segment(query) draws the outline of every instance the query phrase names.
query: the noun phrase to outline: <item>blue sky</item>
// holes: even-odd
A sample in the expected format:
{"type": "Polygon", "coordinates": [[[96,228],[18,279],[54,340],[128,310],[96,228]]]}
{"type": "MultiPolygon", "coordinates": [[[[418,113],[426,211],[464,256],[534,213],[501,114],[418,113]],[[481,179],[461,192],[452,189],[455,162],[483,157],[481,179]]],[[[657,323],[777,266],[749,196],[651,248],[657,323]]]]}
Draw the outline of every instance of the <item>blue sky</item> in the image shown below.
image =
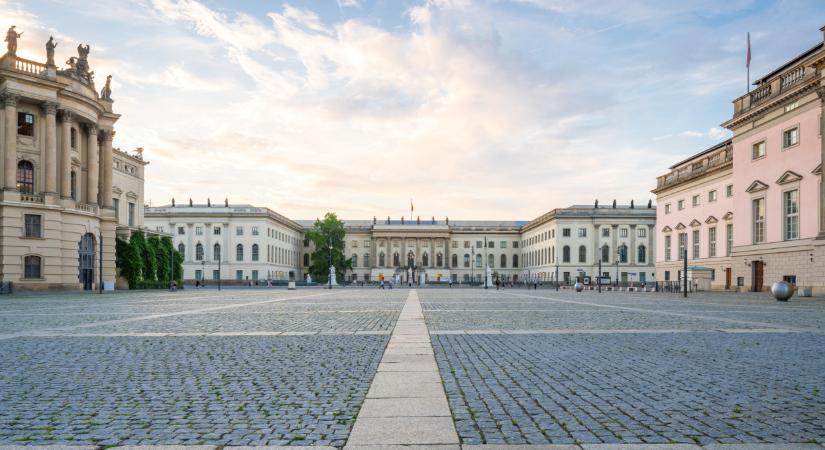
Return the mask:
{"type": "Polygon", "coordinates": [[[0,0],[0,26],[17,25],[23,32],[20,55],[43,61],[43,44],[51,33],[59,41],[57,62],[66,61],[80,41],[91,45],[90,63],[100,79],[111,72],[116,111],[124,115],[117,126],[116,146],[127,149],[143,146],[147,160],[146,198],[154,204],[211,198],[268,206],[294,218],[312,218],[333,210],[347,219],[407,215],[411,196],[421,216],[528,220],[550,209],[575,203],[647,201],[656,178],[670,165],[729,136],[718,126],[732,114],[731,101],[746,92],[745,35],[750,30],[753,49],[752,80],[821,41],[825,4],[822,0],[774,1],[699,1],[419,0],[347,0],[274,2],[205,0],[73,1],[0,0]]]}

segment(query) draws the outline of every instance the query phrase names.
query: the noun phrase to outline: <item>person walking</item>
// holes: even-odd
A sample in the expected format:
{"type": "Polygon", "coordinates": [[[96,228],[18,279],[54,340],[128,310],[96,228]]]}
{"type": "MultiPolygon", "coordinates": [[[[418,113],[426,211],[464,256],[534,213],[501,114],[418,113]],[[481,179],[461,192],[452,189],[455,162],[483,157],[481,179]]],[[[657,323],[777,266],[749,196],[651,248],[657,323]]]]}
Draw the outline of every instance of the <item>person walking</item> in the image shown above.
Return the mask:
{"type": "Polygon", "coordinates": [[[500,280],[498,279],[497,278],[495,283],[496,285],[496,290],[500,290],[500,280]]]}
{"type": "Polygon", "coordinates": [[[384,285],[384,281],[382,279],[379,284],[379,289],[383,290],[385,289],[384,285]]]}

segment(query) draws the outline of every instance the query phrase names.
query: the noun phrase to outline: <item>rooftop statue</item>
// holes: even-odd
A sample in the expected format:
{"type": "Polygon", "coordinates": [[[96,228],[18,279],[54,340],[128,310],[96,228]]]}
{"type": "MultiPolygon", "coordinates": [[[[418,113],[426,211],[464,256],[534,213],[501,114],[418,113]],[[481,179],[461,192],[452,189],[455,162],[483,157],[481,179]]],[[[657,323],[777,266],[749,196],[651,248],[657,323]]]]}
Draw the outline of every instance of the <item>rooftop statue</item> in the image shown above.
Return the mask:
{"type": "Polygon", "coordinates": [[[47,66],[51,67],[55,67],[54,57],[55,51],[56,46],[58,45],[54,40],[53,36],[50,37],[46,44],[47,62],[47,66]]]}
{"type": "Polygon", "coordinates": [[[17,26],[13,25],[8,29],[5,41],[7,44],[7,52],[9,55],[16,56],[17,46],[17,39],[21,37],[23,33],[17,33],[15,27],[17,26]]]}
{"type": "Polygon", "coordinates": [[[100,95],[101,99],[110,100],[111,100],[111,83],[112,75],[108,75],[104,86],[101,90],[100,95]]]}

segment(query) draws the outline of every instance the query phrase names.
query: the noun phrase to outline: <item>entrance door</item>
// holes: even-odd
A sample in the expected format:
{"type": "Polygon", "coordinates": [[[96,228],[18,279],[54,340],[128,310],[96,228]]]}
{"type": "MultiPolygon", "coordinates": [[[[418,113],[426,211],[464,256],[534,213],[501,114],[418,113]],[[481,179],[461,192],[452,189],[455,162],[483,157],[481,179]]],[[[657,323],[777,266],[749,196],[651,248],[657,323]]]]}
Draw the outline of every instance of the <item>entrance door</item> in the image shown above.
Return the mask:
{"type": "Polygon", "coordinates": [[[731,288],[732,280],[732,269],[730,268],[726,268],[725,271],[726,274],[725,289],[729,289],[731,288]]]}
{"type": "Polygon", "coordinates": [[[83,290],[89,291],[94,289],[94,282],[95,237],[90,233],[83,235],[79,243],[79,280],[83,287],[83,290]]]}
{"type": "Polygon", "coordinates": [[[753,277],[752,276],[753,283],[752,287],[754,292],[761,292],[763,287],[763,261],[753,261],[752,265],[753,277]]]}

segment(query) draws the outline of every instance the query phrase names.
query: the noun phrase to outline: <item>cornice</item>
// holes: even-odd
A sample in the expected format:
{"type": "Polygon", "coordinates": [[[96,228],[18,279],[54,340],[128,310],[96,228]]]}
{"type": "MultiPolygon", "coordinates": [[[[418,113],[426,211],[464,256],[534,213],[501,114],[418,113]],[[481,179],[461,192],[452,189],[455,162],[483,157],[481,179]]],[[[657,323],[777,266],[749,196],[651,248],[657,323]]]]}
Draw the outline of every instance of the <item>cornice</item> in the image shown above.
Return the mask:
{"type": "MultiPolygon", "coordinates": [[[[800,97],[816,89],[820,84],[821,76],[810,80],[806,83],[797,87],[796,89],[785,94],[781,94],[769,101],[750,109],[746,112],[727,121],[722,123],[721,126],[732,131],[737,128],[746,123],[762,118],[774,108],[786,102],[800,97]]],[[[817,89],[817,93],[822,99],[821,95],[817,89]]]]}

